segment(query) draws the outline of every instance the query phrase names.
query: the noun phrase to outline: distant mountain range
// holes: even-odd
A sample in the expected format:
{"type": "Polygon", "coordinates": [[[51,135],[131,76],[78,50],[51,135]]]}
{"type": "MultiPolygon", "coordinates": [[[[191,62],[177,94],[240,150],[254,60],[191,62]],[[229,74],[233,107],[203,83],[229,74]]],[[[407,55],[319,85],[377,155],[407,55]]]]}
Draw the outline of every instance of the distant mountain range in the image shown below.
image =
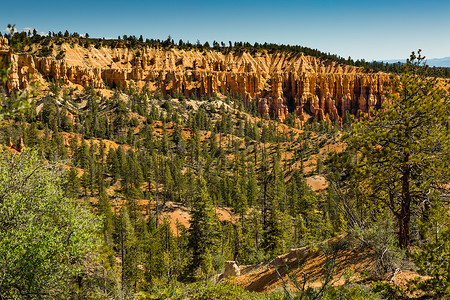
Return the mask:
{"type": "Polygon", "coordinates": [[[445,58],[441,58],[427,59],[427,61],[428,65],[432,66],[441,67],[450,67],[450,57],[443,57],[445,58]]]}
{"type": "MultiPolygon", "coordinates": [[[[438,58],[426,59],[427,63],[429,66],[442,67],[449,67],[450,69],[450,57],[445,57],[443,58],[438,58]]],[[[406,59],[396,59],[392,60],[383,60],[383,62],[394,63],[400,62],[405,63],[406,61],[406,59]]]]}

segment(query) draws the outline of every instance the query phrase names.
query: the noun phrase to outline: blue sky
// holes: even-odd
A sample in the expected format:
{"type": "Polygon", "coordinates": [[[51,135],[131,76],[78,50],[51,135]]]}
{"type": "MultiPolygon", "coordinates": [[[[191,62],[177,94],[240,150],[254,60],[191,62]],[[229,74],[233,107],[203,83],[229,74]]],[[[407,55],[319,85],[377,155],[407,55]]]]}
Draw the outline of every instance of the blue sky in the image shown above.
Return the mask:
{"type": "Polygon", "coordinates": [[[450,0],[419,1],[415,0],[358,0],[342,0],[292,1],[284,0],[270,1],[262,0],[202,1],[198,0],[174,1],[119,1],[115,0],[90,2],[86,0],[74,1],[7,1],[0,6],[0,28],[5,29],[8,23],[16,24],[16,28],[35,28],[43,32],[53,31],[88,32],[91,37],[111,37],[115,38],[119,35],[142,35],[146,38],[166,39],[169,34],[175,40],[210,42],[214,40],[227,42],[231,41],[268,42],[300,45],[356,59],[398,59],[407,57],[411,52],[421,48],[424,55],[429,58],[450,57],[450,0]]]}

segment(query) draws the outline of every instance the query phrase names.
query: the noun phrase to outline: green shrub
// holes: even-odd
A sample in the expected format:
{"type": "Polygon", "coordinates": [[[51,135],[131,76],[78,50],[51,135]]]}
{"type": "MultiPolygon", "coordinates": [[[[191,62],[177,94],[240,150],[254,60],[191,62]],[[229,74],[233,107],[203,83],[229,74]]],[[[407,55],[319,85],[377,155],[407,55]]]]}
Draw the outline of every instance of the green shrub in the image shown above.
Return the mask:
{"type": "Polygon", "coordinates": [[[448,209],[442,202],[438,195],[435,193],[431,195],[431,206],[428,212],[430,216],[428,221],[421,224],[424,240],[420,248],[415,251],[412,256],[415,263],[419,269],[418,271],[420,275],[430,276],[430,278],[424,280],[418,279],[411,281],[419,289],[426,292],[435,294],[437,296],[445,296],[450,297],[450,218],[447,213],[448,209]]]}
{"type": "Polygon", "coordinates": [[[367,287],[360,285],[354,285],[349,287],[343,286],[335,287],[331,287],[324,293],[323,300],[347,299],[358,300],[377,300],[386,299],[384,296],[367,287]]]}
{"type": "Polygon", "coordinates": [[[352,232],[362,243],[364,247],[367,247],[373,250],[377,263],[373,271],[373,276],[381,276],[398,268],[400,268],[404,265],[405,251],[399,248],[396,233],[395,235],[394,225],[391,217],[387,217],[382,220],[373,223],[367,228],[363,229],[356,227],[352,232]]]}

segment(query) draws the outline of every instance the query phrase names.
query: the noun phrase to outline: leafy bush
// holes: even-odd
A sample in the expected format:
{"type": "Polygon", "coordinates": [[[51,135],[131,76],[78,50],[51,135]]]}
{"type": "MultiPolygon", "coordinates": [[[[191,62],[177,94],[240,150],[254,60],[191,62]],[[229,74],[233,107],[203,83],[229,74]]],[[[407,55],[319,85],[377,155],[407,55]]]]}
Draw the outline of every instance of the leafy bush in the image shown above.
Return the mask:
{"type": "Polygon", "coordinates": [[[65,197],[63,193],[60,169],[54,164],[47,163],[39,160],[36,152],[24,152],[17,156],[1,152],[0,165],[0,268],[2,275],[0,279],[0,298],[41,298],[45,295],[52,297],[60,297],[65,294],[77,294],[83,298],[82,294],[88,283],[88,277],[92,277],[94,268],[94,251],[98,244],[99,220],[86,209],[77,203],[65,197]]]}
{"type": "Polygon", "coordinates": [[[404,296],[404,291],[400,288],[397,286],[392,285],[386,282],[385,282],[377,281],[379,282],[374,282],[372,285],[372,291],[376,293],[383,297],[383,299],[397,299],[401,296],[404,296]]]}
{"type": "Polygon", "coordinates": [[[142,299],[195,299],[199,300],[208,299],[226,299],[230,300],[253,299],[276,299],[270,295],[269,297],[253,292],[246,291],[241,287],[228,283],[211,284],[211,283],[202,282],[190,284],[184,284],[177,282],[173,282],[167,285],[156,281],[156,283],[148,293],[144,293],[142,299]]]}
{"type": "Polygon", "coordinates": [[[337,287],[332,287],[327,290],[322,299],[327,300],[343,299],[362,300],[368,300],[387,299],[382,296],[384,295],[379,294],[375,291],[367,287],[359,285],[355,285],[348,287],[343,286],[337,287]]]}

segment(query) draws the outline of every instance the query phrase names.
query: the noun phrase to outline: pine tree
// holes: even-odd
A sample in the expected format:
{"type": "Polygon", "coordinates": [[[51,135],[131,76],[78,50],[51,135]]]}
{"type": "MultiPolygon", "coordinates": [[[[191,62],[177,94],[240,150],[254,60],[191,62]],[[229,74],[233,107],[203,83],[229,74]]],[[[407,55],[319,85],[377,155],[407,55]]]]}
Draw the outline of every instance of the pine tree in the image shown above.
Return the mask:
{"type": "Polygon", "coordinates": [[[105,294],[112,290],[114,286],[118,276],[116,264],[116,259],[114,251],[115,243],[114,245],[113,235],[114,229],[113,214],[111,208],[110,201],[104,190],[100,190],[99,199],[98,209],[99,215],[103,217],[103,225],[102,229],[103,237],[103,241],[100,252],[100,258],[104,269],[103,276],[103,285],[105,290],[105,294]]]}
{"type": "Polygon", "coordinates": [[[110,147],[108,152],[107,159],[107,165],[108,171],[112,177],[113,178],[112,183],[113,183],[119,178],[120,174],[120,168],[119,161],[117,157],[116,151],[111,147],[110,147]]]}
{"type": "Polygon", "coordinates": [[[87,197],[88,189],[90,185],[89,182],[89,175],[88,173],[84,171],[81,176],[80,179],[80,185],[83,189],[84,193],[83,192],[83,197],[87,197]]]}
{"type": "Polygon", "coordinates": [[[415,283],[419,289],[431,294],[436,294],[443,299],[450,296],[450,217],[448,214],[448,206],[444,204],[439,193],[433,192],[430,196],[427,202],[426,215],[420,223],[422,232],[423,244],[413,253],[413,259],[418,268],[418,273],[423,276],[429,276],[425,280],[417,279],[415,283]]]}
{"type": "Polygon", "coordinates": [[[103,227],[104,239],[106,243],[107,244],[112,247],[113,245],[112,236],[114,228],[113,219],[113,213],[112,213],[110,201],[105,191],[106,190],[101,190],[99,194],[99,198],[98,211],[101,216],[103,216],[103,227]]]}
{"type": "Polygon", "coordinates": [[[142,170],[136,156],[135,152],[131,148],[127,154],[126,158],[126,162],[123,168],[122,184],[125,195],[136,198],[142,198],[142,193],[140,188],[144,181],[143,177],[142,170]]]}
{"type": "Polygon", "coordinates": [[[166,126],[164,122],[163,125],[163,135],[160,142],[160,150],[163,155],[166,155],[169,149],[169,143],[168,139],[166,126]]]}
{"type": "Polygon", "coordinates": [[[124,150],[123,147],[119,146],[116,150],[117,166],[116,175],[117,173],[117,178],[119,178],[123,180],[126,175],[126,155],[124,150]]]}
{"type": "Polygon", "coordinates": [[[69,141],[69,145],[70,153],[71,154],[75,164],[77,165],[77,158],[78,160],[76,153],[77,155],[78,149],[78,140],[77,135],[73,135],[70,139],[69,141]]]}
{"type": "Polygon", "coordinates": [[[309,229],[306,227],[305,222],[301,214],[300,214],[296,216],[294,227],[294,244],[296,247],[300,247],[305,246],[306,243],[310,241],[310,236],[309,229]]]}
{"type": "Polygon", "coordinates": [[[364,190],[372,203],[381,204],[392,212],[395,217],[398,227],[398,243],[400,247],[406,248],[410,245],[411,237],[411,220],[413,212],[431,191],[442,189],[449,182],[450,164],[447,156],[450,135],[446,126],[450,110],[450,102],[437,87],[438,81],[429,77],[427,66],[423,65],[424,58],[419,51],[418,56],[413,52],[399,77],[392,77],[394,88],[387,102],[383,103],[381,109],[376,112],[371,111],[371,117],[363,120],[355,125],[352,131],[345,138],[349,148],[361,154],[354,169],[353,175],[358,179],[360,189],[364,190]]]}
{"type": "Polygon", "coordinates": [[[72,198],[78,198],[78,194],[81,186],[80,180],[78,177],[78,172],[75,167],[71,166],[70,170],[69,171],[66,176],[67,180],[67,182],[65,186],[65,192],[67,197],[72,198]]]}
{"type": "Polygon", "coordinates": [[[254,169],[253,165],[251,165],[249,174],[247,191],[247,199],[249,207],[252,207],[257,204],[258,196],[258,191],[257,178],[254,169]]]}
{"type": "Polygon", "coordinates": [[[57,154],[59,159],[67,159],[68,155],[66,147],[64,143],[64,139],[59,132],[59,131],[57,128],[52,137],[56,145],[57,154]]]}
{"type": "Polygon", "coordinates": [[[31,147],[41,144],[41,140],[39,136],[40,135],[35,122],[34,122],[27,126],[26,133],[26,138],[24,138],[24,142],[26,146],[31,147]]]}
{"type": "Polygon", "coordinates": [[[235,183],[233,189],[232,196],[233,194],[233,200],[232,202],[234,206],[233,210],[239,216],[241,223],[242,224],[243,224],[248,207],[247,199],[245,195],[243,194],[239,185],[239,184],[235,183]]]}
{"type": "Polygon", "coordinates": [[[189,241],[188,246],[192,253],[191,259],[188,266],[190,276],[198,277],[202,277],[202,272],[201,268],[204,264],[207,258],[207,254],[212,252],[216,243],[216,238],[218,227],[218,222],[217,217],[212,205],[211,200],[206,187],[206,183],[203,178],[199,178],[199,190],[198,195],[192,205],[189,233],[189,241]]]}
{"type": "Polygon", "coordinates": [[[154,217],[150,215],[147,223],[143,227],[141,237],[141,241],[142,248],[144,255],[143,259],[144,273],[144,277],[148,283],[153,283],[154,280],[161,277],[163,273],[163,248],[159,231],[156,225],[156,221],[154,217]]]}
{"type": "Polygon", "coordinates": [[[122,263],[121,281],[122,285],[122,291],[124,295],[130,295],[136,292],[137,288],[138,276],[138,269],[139,255],[137,247],[137,243],[134,232],[134,228],[131,223],[130,220],[127,207],[123,205],[121,209],[120,222],[120,256],[122,263]]]}
{"type": "Polygon", "coordinates": [[[282,214],[277,207],[275,202],[271,202],[268,208],[268,217],[266,223],[266,227],[264,232],[263,247],[266,253],[273,255],[279,254],[281,250],[284,250],[282,245],[283,237],[282,214]]]}
{"type": "Polygon", "coordinates": [[[261,247],[263,239],[263,230],[261,220],[261,215],[259,211],[255,209],[251,209],[248,213],[246,220],[246,223],[242,229],[244,237],[242,238],[243,242],[243,246],[242,246],[245,250],[240,252],[241,259],[241,263],[245,263],[248,257],[248,262],[253,263],[258,262],[253,259],[262,254],[262,250],[261,247]]]}
{"type": "Polygon", "coordinates": [[[88,167],[89,163],[89,146],[86,141],[85,139],[82,139],[81,145],[79,146],[77,151],[76,154],[76,160],[78,164],[78,166],[85,169],[88,167]]]}

